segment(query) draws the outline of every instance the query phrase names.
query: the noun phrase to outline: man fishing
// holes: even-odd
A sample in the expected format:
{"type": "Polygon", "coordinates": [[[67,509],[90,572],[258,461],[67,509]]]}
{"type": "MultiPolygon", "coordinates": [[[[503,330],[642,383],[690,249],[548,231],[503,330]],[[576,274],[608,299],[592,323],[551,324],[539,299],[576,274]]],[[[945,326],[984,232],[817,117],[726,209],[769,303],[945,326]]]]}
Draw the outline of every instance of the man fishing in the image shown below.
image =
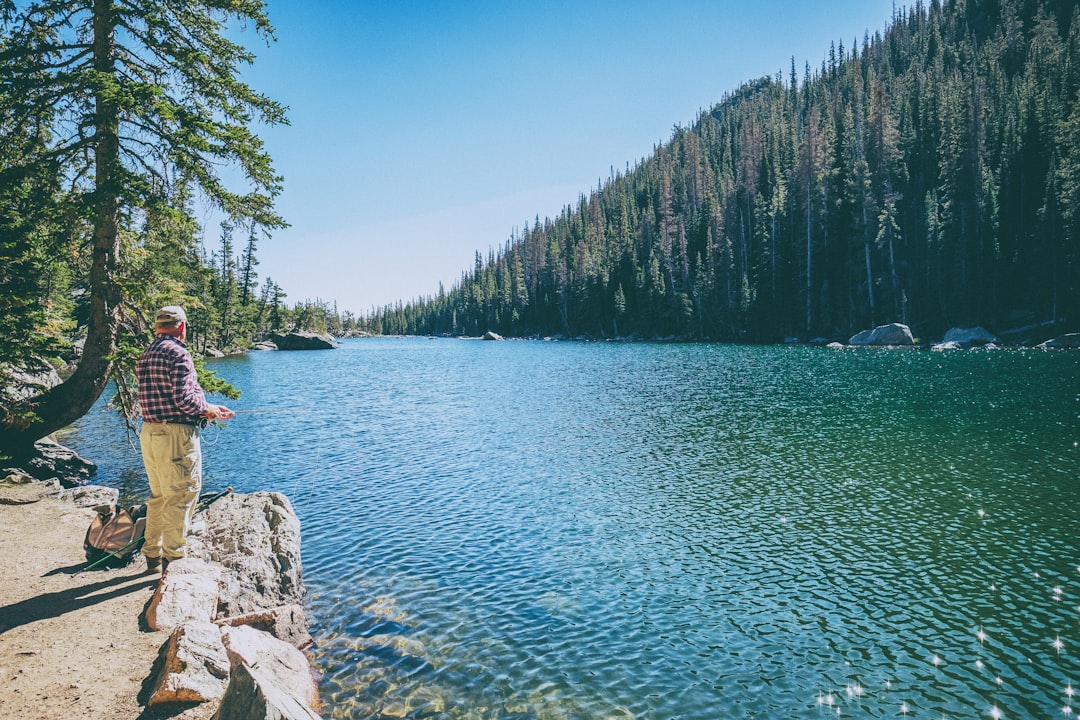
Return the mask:
{"type": "Polygon", "coordinates": [[[208,403],[204,391],[198,383],[193,359],[185,344],[187,325],[186,314],[180,306],[165,306],[155,316],[155,339],[137,361],[138,397],[143,423],[139,439],[150,488],[143,550],[149,572],[161,567],[163,573],[170,561],[185,556],[186,536],[202,482],[200,430],[210,420],[231,418],[235,413],[227,407],[208,403]]]}

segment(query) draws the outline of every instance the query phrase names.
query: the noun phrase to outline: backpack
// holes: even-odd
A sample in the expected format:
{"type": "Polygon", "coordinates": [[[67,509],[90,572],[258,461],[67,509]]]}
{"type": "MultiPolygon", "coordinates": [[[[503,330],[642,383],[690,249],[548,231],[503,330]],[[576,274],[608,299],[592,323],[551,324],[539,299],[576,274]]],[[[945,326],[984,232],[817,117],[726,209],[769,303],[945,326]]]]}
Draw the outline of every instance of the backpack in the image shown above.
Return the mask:
{"type": "Polygon", "coordinates": [[[92,521],[86,533],[83,545],[86,557],[90,567],[117,568],[125,566],[131,562],[144,543],[146,504],[126,508],[111,506],[105,513],[100,512],[92,521]]]}

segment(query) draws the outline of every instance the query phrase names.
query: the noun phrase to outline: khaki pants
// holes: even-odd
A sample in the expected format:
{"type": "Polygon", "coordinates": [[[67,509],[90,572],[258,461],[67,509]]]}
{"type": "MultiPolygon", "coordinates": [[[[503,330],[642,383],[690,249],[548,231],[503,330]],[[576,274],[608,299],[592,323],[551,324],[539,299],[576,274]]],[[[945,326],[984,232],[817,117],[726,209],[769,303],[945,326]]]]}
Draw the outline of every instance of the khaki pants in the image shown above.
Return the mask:
{"type": "Polygon", "coordinates": [[[149,482],[150,496],[148,501],[143,554],[151,558],[177,559],[185,556],[186,536],[201,488],[202,476],[199,428],[190,425],[171,423],[144,423],[140,435],[141,450],[149,482]]]}

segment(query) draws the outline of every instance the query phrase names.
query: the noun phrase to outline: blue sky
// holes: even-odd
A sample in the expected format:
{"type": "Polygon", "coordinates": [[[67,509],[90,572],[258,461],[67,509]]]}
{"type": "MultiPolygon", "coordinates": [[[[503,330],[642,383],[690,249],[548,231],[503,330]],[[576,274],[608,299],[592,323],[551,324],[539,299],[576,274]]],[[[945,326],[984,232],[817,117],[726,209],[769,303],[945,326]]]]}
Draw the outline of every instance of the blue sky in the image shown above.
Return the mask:
{"type": "MultiPolygon", "coordinates": [[[[259,243],[260,283],[269,275],[286,290],[288,303],[319,298],[361,315],[373,307],[435,294],[441,281],[448,290],[472,264],[475,251],[498,247],[536,218],[554,217],[612,173],[633,165],[669,138],[675,125],[687,125],[744,81],[789,70],[792,57],[801,76],[806,61],[817,69],[834,41],[846,46],[886,27],[893,10],[893,0],[754,0],[576,1],[266,0],[278,41],[266,48],[251,32],[240,36],[259,56],[243,76],[251,86],[289,107],[290,125],[259,132],[286,185],[277,207],[292,226],[259,243]]],[[[217,229],[208,229],[207,245],[215,246],[217,229]]]]}

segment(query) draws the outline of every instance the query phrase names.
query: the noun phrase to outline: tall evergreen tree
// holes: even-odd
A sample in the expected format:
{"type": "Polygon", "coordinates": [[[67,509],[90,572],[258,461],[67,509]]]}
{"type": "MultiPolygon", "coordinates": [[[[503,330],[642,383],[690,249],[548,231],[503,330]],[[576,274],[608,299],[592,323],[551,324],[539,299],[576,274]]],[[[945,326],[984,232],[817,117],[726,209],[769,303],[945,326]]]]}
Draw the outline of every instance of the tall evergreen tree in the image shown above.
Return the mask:
{"type": "Polygon", "coordinates": [[[113,368],[124,313],[136,314],[124,285],[131,249],[155,229],[151,226],[162,217],[191,214],[185,203],[189,186],[194,186],[231,218],[271,229],[285,224],[272,207],[281,183],[250,124],[256,120],[271,124],[286,122],[283,107],[239,81],[240,67],[253,61],[253,54],[226,37],[229,21],[249,22],[263,38],[274,37],[261,0],[43,0],[7,9],[3,16],[0,68],[10,87],[1,98],[9,132],[26,136],[41,119],[35,108],[51,107],[41,147],[18,159],[18,172],[34,174],[41,167],[63,167],[64,197],[79,223],[71,225],[72,243],[88,242],[92,258],[86,280],[89,291],[87,338],[77,369],[63,384],[20,403],[4,418],[3,447],[12,452],[82,416],[99,396],[113,368]],[[240,193],[226,188],[217,172],[222,163],[239,167],[251,188],[240,193]]]}

